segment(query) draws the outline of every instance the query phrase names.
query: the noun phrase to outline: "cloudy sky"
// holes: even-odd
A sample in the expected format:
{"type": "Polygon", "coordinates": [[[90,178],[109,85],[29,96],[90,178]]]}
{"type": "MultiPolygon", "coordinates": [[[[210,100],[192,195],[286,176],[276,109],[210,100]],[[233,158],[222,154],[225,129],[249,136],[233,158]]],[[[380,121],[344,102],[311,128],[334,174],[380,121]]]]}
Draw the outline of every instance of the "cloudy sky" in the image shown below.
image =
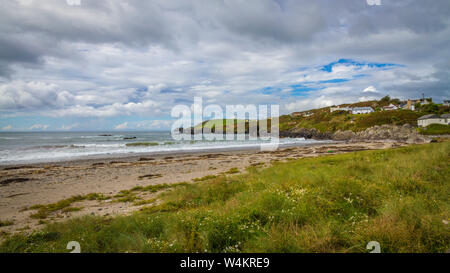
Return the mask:
{"type": "Polygon", "coordinates": [[[170,128],[173,118],[169,117],[173,106],[179,104],[190,105],[196,95],[203,97],[204,104],[279,104],[282,113],[286,113],[343,103],[367,100],[389,95],[403,99],[422,97],[422,93],[438,102],[450,97],[450,0],[381,0],[381,5],[369,5],[366,0],[243,0],[143,1],[81,0],[78,6],[75,0],[0,0],[0,131],[27,130],[150,130],[170,128]]]}

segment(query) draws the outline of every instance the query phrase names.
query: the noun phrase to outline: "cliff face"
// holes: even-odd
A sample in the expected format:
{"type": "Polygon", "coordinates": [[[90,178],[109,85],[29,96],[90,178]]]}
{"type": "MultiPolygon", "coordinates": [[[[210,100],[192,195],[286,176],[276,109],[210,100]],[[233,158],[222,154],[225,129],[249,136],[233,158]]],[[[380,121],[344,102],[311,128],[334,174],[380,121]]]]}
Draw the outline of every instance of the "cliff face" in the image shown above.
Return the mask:
{"type": "Polygon", "coordinates": [[[332,134],[327,133],[323,133],[316,129],[296,128],[295,128],[288,131],[280,131],[280,137],[299,138],[313,139],[320,140],[330,139],[332,138],[332,134]]]}
{"type": "Polygon", "coordinates": [[[390,140],[411,143],[425,143],[430,142],[430,139],[418,133],[415,128],[408,124],[402,125],[404,126],[389,125],[374,126],[363,131],[359,132],[354,132],[349,130],[343,131],[339,130],[333,133],[324,133],[316,129],[296,128],[286,131],[280,131],[280,137],[284,137],[314,139],[319,140],[330,139],[338,141],[349,141],[353,142],[390,140]]]}
{"type": "Polygon", "coordinates": [[[426,143],[432,141],[426,137],[419,134],[415,129],[415,128],[407,124],[403,125],[404,126],[388,125],[374,126],[365,130],[361,132],[355,133],[351,131],[338,131],[332,134],[332,139],[336,140],[349,141],[368,141],[389,140],[405,142],[410,143],[426,143]]]}

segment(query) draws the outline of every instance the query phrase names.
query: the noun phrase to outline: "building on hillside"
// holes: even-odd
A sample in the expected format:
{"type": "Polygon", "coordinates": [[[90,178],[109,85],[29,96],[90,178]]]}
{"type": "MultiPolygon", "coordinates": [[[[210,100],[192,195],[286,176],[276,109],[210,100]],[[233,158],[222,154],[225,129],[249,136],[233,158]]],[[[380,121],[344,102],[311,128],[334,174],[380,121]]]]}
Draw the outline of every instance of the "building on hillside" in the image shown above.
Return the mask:
{"type": "Polygon", "coordinates": [[[449,125],[450,123],[450,114],[445,114],[441,116],[434,114],[430,114],[420,117],[418,120],[418,126],[422,127],[426,127],[432,124],[438,124],[449,125]]]}
{"type": "Polygon", "coordinates": [[[352,110],[352,108],[348,107],[341,107],[337,106],[339,107],[331,107],[330,110],[331,113],[337,111],[342,111],[351,112],[352,110]]]}
{"type": "Polygon", "coordinates": [[[366,114],[374,112],[373,108],[369,107],[356,107],[351,109],[352,114],[366,114]]]}
{"type": "Polygon", "coordinates": [[[292,117],[308,117],[313,115],[315,113],[311,112],[294,112],[289,115],[292,117]]]}
{"type": "Polygon", "coordinates": [[[382,108],[384,111],[389,111],[396,110],[399,108],[395,105],[393,104],[389,104],[391,105],[385,106],[382,108]]]}
{"type": "Polygon", "coordinates": [[[349,112],[353,114],[365,114],[374,112],[373,108],[371,107],[341,107],[337,106],[339,107],[331,107],[330,110],[331,113],[337,111],[342,111],[349,112]]]}
{"type": "Polygon", "coordinates": [[[450,100],[444,100],[443,102],[443,106],[450,106],[450,100]]]}
{"type": "Polygon", "coordinates": [[[433,102],[432,98],[421,98],[423,99],[408,100],[408,104],[414,105],[418,103],[422,105],[424,105],[429,104],[433,102]]]}
{"type": "Polygon", "coordinates": [[[405,104],[405,102],[401,105],[400,106],[401,109],[410,110],[415,111],[415,104],[412,103],[412,100],[408,100],[405,104]]]}

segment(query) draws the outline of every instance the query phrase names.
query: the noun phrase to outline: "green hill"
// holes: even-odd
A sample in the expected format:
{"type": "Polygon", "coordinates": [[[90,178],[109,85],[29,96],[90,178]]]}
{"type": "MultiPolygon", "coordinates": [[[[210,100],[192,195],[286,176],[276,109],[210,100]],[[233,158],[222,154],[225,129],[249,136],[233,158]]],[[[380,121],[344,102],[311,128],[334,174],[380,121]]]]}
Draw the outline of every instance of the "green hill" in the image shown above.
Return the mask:
{"type": "Polygon", "coordinates": [[[351,130],[355,132],[362,131],[373,126],[386,124],[401,125],[407,124],[417,125],[417,120],[422,114],[418,112],[407,110],[383,111],[379,111],[368,114],[351,114],[344,111],[338,111],[331,113],[328,108],[325,109],[313,110],[314,114],[306,117],[300,116],[285,115],[280,117],[280,131],[286,131],[294,128],[295,127],[299,128],[316,129],[322,132],[334,132],[338,130],[351,130]]]}
{"type": "MultiPolygon", "coordinates": [[[[331,112],[329,107],[300,112],[295,112],[288,115],[281,115],[279,121],[280,132],[286,132],[295,128],[316,129],[323,133],[332,133],[341,130],[349,130],[358,132],[377,125],[400,125],[409,124],[413,126],[417,126],[417,119],[422,116],[428,114],[439,114],[450,113],[450,107],[432,103],[425,105],[416,105],[416,111],[400,109],[391,111],[382,111],[381,108],[390,104],[400,105],[400,100],[386,97],[378,101],[369,101],[338,105],[341,107],[371,107],[376,111],[369,114],[352,114],[345,111],[339,111],[331,112]]],[[[234,120],[234,125],[226,127],[226,122],[233,121],[224,119],[223,122],[220,120],[214,120],[206,121],[194,127],[196,131],[202,128],[209,128],[213,132],[222,124],[224,132],[232,130],[236,133],[238,124],[243,123],[248,134],[249,120],[234,120]]],[[[268,125],[270,129],[270,119],[268,125]]]]}

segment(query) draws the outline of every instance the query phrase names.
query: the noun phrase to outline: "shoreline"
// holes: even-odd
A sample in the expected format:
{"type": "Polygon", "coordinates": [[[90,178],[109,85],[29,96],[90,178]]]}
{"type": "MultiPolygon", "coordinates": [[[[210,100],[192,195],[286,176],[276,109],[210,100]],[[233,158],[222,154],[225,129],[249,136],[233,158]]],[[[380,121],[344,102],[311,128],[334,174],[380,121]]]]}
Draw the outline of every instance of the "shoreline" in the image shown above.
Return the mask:
{"type": "Polygon", "coordinates": [[[282,148],[274,151],[244,150],[214,152],[166,154],[148,157],[135,155],[121,158],[93,159],[76,160],[51,164],[45,163],[2,168],[0,174],[2,178],[0,182],[0,221],[10,221],[14,224],[0,228],[0,233],[13,234],[19,232],[30,232],[40,229],[45,224],[51,222],[57,222],[85,215],[110,216],[115,215],[127,215],[141,209],[144,205],[136,205],[135,200],[122,199],[129,196],[123,194],[133,188],[160,185],[168,185],[166,189],[160,191],[140,193],[134,197],[142,201],[157,200],[159,194],[170,189],[170,185],[175,185],[179,183],[201,183],[205,177],[244,173],[249,166],[262,167],[268,167],[277,162],[286,162],[290,160],[338,154],[359,151],[385,149],[408,146],[408,143],[394,142],[370,142],[344,143],[324,143],[282,148]],[[70,210],[57,210],[42,218],[32,216],[38,211],[29,208],[33,206],[53,204],[70,198],[74,196],[85,196],[92,194],[98,194],[106,197],[100,200],[83,200],[69,206],[70,210]]]}
{"type": "MultiPolygon", "coordinates": [[[[77,156],[74,158],[50,159],[47,161],[16,163],[0,163],[0,170],[16,167],[37,166],[53,165],[57,164],[66,165],[71,165],[77,163],[97,163],[109,160],[121,160],[130,161],[138,159],[141,157],[149,157],[162,158],[168,156],[183,156],[193,154],[203,154],[228,153],[254,151],[260,151],[260,145],[251,146],[219,148],[182,149],[174,151],[137,152],[109,154],[102,154],[83,156],[77,156]]],[[[318,142],[310,143],[296,143],[280,144],[279,149],[283,149],[295,147],[305,147],[329,144],[333,144],[344,143],[344,141],[328,140],[315,140],[318,142]]]]}

